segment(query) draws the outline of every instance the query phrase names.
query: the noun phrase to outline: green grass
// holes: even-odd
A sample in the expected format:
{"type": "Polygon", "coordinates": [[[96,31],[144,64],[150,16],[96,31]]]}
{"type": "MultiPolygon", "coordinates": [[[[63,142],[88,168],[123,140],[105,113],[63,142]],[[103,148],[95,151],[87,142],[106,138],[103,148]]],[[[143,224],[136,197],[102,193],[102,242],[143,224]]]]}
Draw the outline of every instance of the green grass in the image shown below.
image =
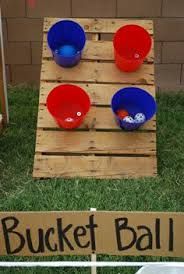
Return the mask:
{"type": "MultiPolygon", "coordinates": [[[[69,180],[59,179],[36,181],[32,180],[32,172],[34,153],[36,126],[38,98],[38,91],[28,87],[9,88],[10,123],[8,128],[4,131],[0,137],[0,211],[17,211],[74,210],[87,210],[92,207],[96,207],[99,210],[114,210],[131,211],[135,210],[148,211],[184,211],[184,152],[184,94],[168,95],[158,95],[158,101],[157,130],[158,144],[157,148],[158,152],[158,167],[159,175],[155,178],[151,178],[132,180],[104,180],[100,181],[93,179],[89,180],[81,179],[73,179],[69,180]]],[[[12,270],[2,269],[3,273],[90,273],[90,269],[32,269],[12,270]]],[[[146,261],[153,260],[166,260],[164,259],[147,257],[146,258],[98,256],[99,260],[142,260],[146,261]]],[[[135,269],[119,269],[99,269],[97,273],[125,273],[130,274],[135,273],[135,269]]],[[[34,260],[60,260],[64,259],[71,260],[71,257],[55,257],[53,258],[38,258],[34,260]]],[[[7,257],[0,260],[24,260],[24,258],[15,258],[7,257]]],[[[81,256],[74,259],[81,259],[81,256]]],[[[30,260],[33,258],[28,258],[25,260],[30,260]]]]}

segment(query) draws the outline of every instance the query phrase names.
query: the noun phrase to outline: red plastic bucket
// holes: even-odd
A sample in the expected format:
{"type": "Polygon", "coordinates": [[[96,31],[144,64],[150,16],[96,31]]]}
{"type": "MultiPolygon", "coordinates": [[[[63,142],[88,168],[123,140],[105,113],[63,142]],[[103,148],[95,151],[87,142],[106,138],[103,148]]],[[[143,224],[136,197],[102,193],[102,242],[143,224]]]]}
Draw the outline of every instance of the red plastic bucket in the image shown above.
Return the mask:
{"type": "Polygon", "coordinates": [[[77,86],[69,84],[64,84],[58,86],[52,90],[49,94],[47,98],[47,106],[48,110],[50,113],[54,118],[60,127],[67,129],[71,129],[79,127],[83,121],[85,116],[89,110],[90,108],[90,99],[88,95],[84,90],[77,86]]]}
{"type": "Polygon", "coordinates": [[[150,36],[149,34],[144,28],[137,25],[128,25],[121,27],[115,34],[113,41],[115,58],[115,62],[118,68],[123,71],[128,72],[134,71],[138,69],[143,62],[145,58],[149,52],[151,48],[152,41],[150,36]]]}

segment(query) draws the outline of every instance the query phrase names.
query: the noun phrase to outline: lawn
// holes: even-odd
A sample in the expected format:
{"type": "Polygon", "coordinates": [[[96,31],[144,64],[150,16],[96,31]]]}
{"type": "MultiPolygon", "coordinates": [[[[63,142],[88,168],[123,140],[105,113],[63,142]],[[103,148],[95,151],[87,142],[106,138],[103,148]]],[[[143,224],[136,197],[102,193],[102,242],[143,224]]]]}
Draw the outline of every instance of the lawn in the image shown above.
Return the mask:
{"type": "MultiPolygon", "coordinates": [[[[35,181],[32,177],[32,173],[34,153],[38,98],[38,90],[28,87],[9,88],[10,124],[0,137],[0,211],[9,211],[74,210],[87,210],[93,206],[100,210],[143,211],[184,211],[184,112],[184,94],[167,95],[161,94],[158,95],[157,136],[158,143],[157,147],[158,153],[158,171],[159,175],[155,178],[149,178],[133,180],[116,180],[72,179],[70,180],[58,179],[35,181]]],[[[90,273],[90,269],[31,269],[13,270],[1,269],[2,273],[90,273]]],[[[98,256],[98,260],[142,260],[146,261],[165,260],[160,258],[153,258],[147,257],[143,258],[98,256]]],[[[98,273],[121,273],[132,274],[137,270],[128,268],[109,269],[99,269],[98,273]]],[[[44,258],[44,260],[58,260],[89,259],[84,257],[70,258],[56,257],[54,258],[44,258]]],[[[24,260],[24,258],[13,258],[7,257],[0,260],[24,260]]],[[[43,260],[43,258],[37,258],[37,260],[43,260]]],[[[25,260],[31,260],[30,257],[25,260]]]]}

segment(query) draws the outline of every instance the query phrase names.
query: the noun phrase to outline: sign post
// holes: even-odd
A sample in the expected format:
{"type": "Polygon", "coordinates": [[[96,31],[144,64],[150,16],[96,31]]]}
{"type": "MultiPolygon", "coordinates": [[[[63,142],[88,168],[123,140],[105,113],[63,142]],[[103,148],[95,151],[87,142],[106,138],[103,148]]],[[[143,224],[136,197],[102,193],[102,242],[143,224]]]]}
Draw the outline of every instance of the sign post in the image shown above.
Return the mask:
{"type": "MultiPolygon", "coordinates": [[[[92,254],[91,256],[91,260],[92,262],[96,262],[97,257],[96,254],[92,254]]],[[[94,265],[91,269],[91,274],[97,274],[97,269],[94,265]]],[[[90,209],[92,212],[96,212],[96,208],[92,208],[90,209]]]]}

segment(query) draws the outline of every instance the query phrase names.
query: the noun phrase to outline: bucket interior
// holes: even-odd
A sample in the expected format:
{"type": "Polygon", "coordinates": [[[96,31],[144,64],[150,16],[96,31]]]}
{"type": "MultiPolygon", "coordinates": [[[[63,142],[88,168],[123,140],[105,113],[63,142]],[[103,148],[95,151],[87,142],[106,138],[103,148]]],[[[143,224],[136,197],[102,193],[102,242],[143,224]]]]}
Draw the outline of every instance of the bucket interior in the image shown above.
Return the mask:
{"type": "Polygon", "coordinates": [[[151,38],[148,32],[143,28],[137,25],[126,25],[118,30],[115,35],[114,38],[114,47],[118,54],[126,59],[131,60],[144,59],[145,57],[148,53],[151,47],[151,38]]]}

